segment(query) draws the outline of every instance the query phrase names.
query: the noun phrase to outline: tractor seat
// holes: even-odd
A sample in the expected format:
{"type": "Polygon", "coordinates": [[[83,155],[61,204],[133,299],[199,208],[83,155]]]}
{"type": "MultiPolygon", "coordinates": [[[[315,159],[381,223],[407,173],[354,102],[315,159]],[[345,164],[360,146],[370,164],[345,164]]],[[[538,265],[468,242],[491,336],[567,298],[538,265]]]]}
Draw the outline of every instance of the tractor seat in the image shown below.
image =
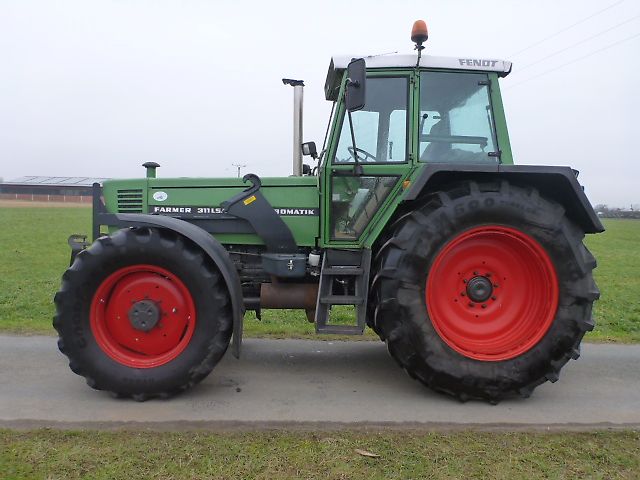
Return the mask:
{"type": "MultiPolygon", "coordinates": [[[[430,142],[423,153],[420,158],[421,161],[428,161],[435,162],[444,161],[451,151],[451,143],[441,142],[430,142]]],[[[441,120],[432,126],[429,132],[429,135],[445,136],[450,135],[447,123],[441,120]]]]}

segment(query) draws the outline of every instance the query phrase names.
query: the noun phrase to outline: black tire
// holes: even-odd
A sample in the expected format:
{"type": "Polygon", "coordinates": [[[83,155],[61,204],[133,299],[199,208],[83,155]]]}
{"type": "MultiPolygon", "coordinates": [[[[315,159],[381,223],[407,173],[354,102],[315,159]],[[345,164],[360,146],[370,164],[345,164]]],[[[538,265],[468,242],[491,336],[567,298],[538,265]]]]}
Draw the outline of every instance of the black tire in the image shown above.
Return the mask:
{"type": "Polygon", "coordinates": [[[390,353],[409,374],[434,390],[452,395],[462,400],[483,399],[493,403],[510,396],[528,397],[535,387],[546,381],[557,381],[560,370],[570,359],[578,359],[580,343],[585,333],[593,329],[592,304],[600,296],[591,274],[597,263],[582,242],[585,233],[569,219],[559,204],[541,197],[537,190],[497,182],[466,182],[453,185],[428,197],[412,211],[401,216],[391,227],[376,254],[370,300],[373,312],[372,327],[387,344],[390,353]],[[531,348],[515,357],[497,361],[485,361],[469,357],[455,350],[439,335],[429,314],[425,290],[434,260],[452,239],[482,225],[501,225],[528,235],[544,248],[557,273],[559,302],[548,330],[531,348]]]}
{"type": "MultiPolygon", "coordinates": [[[[86,378],[87,384],[96,390],[105,390],[122,397],[131,397],[139,401],[155,397],[168,397],[191,387],[207,376],[227,350],[232,332],[231,302],[224,282],[216,266],[194,243],[170,230],[151,228],[132,228],[118,231],[111,236],[101,237],[87,249],[79,253],[72,265],[63,276],[61,290],[55,295],[56,313],[53,324],[59,334],[58,347],[69,359],[69,366],[73,372],[86,378]],[[174,275],[187,289],[195,309],[195,318],[191,336],[184,343],[176,357],[158,366],[139,368],[119,362],[101,347],[92,328],[90,317],[90,311],[94,295],[109,276],[130,266],[143,264],[160,268],[174,275]]],[[[161,309],[159,326],[167,314],[161,309]]]]}

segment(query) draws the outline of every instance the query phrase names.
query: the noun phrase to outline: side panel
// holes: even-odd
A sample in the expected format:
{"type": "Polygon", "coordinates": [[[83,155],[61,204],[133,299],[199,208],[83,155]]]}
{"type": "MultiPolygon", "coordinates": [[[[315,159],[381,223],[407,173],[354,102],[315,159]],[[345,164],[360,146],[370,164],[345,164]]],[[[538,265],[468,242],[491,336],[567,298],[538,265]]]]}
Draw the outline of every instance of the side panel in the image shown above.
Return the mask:
{"type": "MultiPolygon", "coordinates": [[[[208,179],[183,178],[177,179],[152,178],[148,179],[112,181],[105,182],[104,194],[107,211],[114,213],[145,213],[167,216],[188,221],[215,221],[223,216],[221,204],[248,187],[241,179],[230,178],[208,179]],[[124,196],[135,195],[135,189],[141,190],[139,197],[125,199],[124,196]],[[137,209],[132,209],[133,200],[138,200],[137,209]]],[[[263,178],[260,191],[277,212],[292,232],[298,246],[315,246],[319,235],[320,216],[318,182],[317,177],[288,177],[284,178],[263,178]]],[[[214,233],[216,239],[224,244],[244,244],[259,245],[264,244],[259,236],[245,229],[239,229],[238,233],[214,233]]]]}

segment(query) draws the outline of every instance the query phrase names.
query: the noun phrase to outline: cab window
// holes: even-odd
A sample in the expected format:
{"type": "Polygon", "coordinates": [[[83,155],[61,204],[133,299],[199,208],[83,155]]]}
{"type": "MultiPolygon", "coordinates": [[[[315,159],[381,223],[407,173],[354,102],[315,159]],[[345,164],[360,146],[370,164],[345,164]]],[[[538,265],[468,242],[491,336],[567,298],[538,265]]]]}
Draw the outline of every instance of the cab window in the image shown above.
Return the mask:
{"type": "Polygon", "coordinates": [[[331,236],[333,240],[356,240],[361,234],[374,217],[380,206],[386,199],[398,180],[398,176],[333,176],[331,184],[331,236]]]}
{"type": "MultiPolygon", "coordinates": [[[[358,160],[362,163],[384,163],[405,162],[407,157],[407,123],[408,81],[407,77],[367,77],[365,105],[364,109],[352,113],[352,117],[355,141],[358,154],[358,160]]],[[[333,163],[354,163],[355,158],[348,117],[345,113],[343,120],[338,145],[334,156],[333,163]]]]}
{"type": "Polygon", "coordinates": [[[450,163],[495,163],[499,162],[493,117],[491,107],[489,89],[489,80],[486,74],[423,72],[421,78],[419,131],[420,161],[450,163]]]}

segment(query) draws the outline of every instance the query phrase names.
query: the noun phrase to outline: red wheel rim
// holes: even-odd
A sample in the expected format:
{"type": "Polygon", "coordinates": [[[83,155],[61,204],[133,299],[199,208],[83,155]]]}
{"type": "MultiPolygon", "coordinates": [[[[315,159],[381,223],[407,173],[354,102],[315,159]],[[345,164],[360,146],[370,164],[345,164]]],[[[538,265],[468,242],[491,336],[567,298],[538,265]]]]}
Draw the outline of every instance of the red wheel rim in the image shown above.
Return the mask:
{"type": "Polygon", "coordinates": [[[557,276],[551,258],[536,240],[516,229],[502,226],[482,226],[463,232],[447,244],[436,256],[429,273],[426,288],[426,303],[431,322],[441,338],[454,350],[469,358],[486,361],[501,361],[511,359],[525,353],[538,343],[550,328],[557,310],[559,292],[557,276]]]}
{"type": "Polygon", "coordinates": [[[109,275],[100,285],[93,298],[90,313],[90,326],[97,343],[102,350],[115,361],[126,366],[138,368],[152,368],[168,363],[181,354],[187,346],[194,332],[196,319],[194,302],[188,289],[180,279],[165,269],[156,266],[140,264],[122,268],[109,275]],[[156,323],[147,331],[135,328],[131,318],[133,306],[140,305],[151,305],[156,323]]]}

